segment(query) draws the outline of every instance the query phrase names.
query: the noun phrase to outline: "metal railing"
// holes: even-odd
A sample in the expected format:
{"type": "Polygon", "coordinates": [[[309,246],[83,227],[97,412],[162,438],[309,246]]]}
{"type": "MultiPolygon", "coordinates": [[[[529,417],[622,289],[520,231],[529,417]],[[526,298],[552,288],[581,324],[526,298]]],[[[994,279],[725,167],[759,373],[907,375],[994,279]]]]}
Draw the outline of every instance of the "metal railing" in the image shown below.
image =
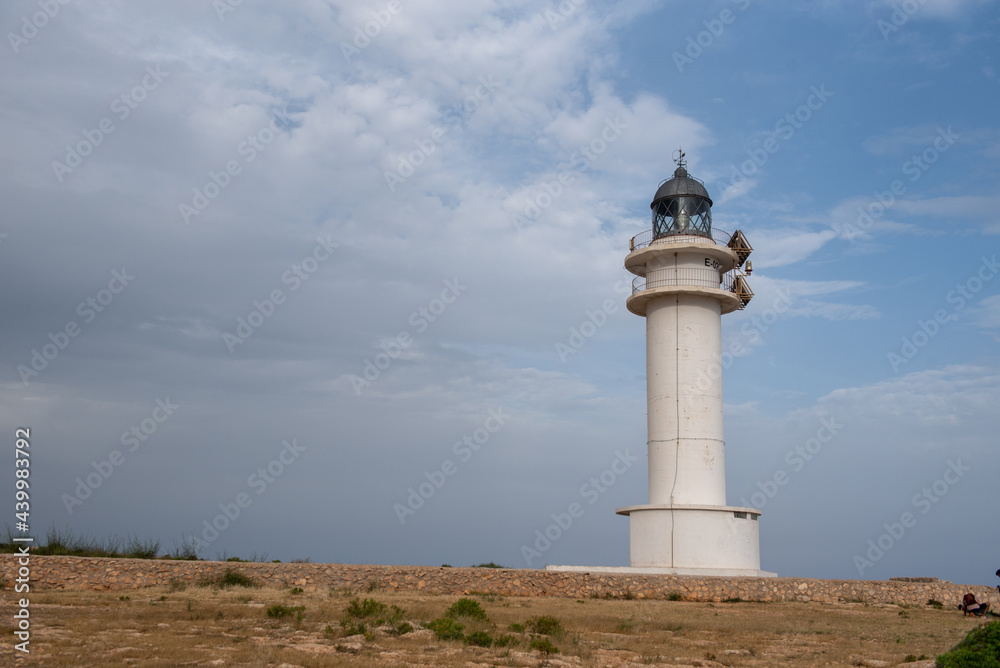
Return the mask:
{"type": "Polygon", "coordinates": [[[666,277],[660,277],[647,281],[647,277],[638,277],[633,280],[632,287],[632,294],[649,289],[671,286],[685,286],[702,287],[732,291],[735,274],[732,270],[726,273],[718,280],[713,280],[705,277],[705,272],[700,270],[680,268],[670,271],[671,275],[666,277]]]}
{"type": "MultiPolygon", "coordinates": [[[[653,236],[653,230],[649,229],[631,238],[629,243],[630,251],[634,251],[648,246],[654,241],[653,236]]],[[[664,236],[656,239],[657,243],[665,244],[688,243],[697,242],[698,239],[707,240],[707,236],[693,235],[678,235],[664,236]]],[[[712,239],[716,244],[727,246],[731,238],[732,234],[723,230],[712,228],[712,239]]]]}

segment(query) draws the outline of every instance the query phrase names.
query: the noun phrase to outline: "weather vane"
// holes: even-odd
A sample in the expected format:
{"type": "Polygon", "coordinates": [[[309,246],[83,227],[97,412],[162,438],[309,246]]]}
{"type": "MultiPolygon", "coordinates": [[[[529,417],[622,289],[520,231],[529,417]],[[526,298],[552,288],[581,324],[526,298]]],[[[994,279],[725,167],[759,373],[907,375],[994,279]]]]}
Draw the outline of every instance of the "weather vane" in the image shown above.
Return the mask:
{"type": "Polygon", "coordinates": [[[685,162],[686,155],[681,147],[676,151],[673,159],[677,166],[682,168],[686,166],[686,160],[685,162]]]}

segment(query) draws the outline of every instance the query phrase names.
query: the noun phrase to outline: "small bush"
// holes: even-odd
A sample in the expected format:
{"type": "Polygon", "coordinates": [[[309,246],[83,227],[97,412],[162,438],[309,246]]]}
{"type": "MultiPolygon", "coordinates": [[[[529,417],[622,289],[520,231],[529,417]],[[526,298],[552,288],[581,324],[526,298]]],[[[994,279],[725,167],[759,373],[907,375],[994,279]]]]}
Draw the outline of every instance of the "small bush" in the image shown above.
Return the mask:
{"type": "Polygon", "coordinates": [[[493,647],[509,647],[518,644],[519,640],[515,636],[507,634],[499,634],[493,641],[493,647]]]}
{"type": "Polygon", "coordinates": [[[521,633],[525,631],[525,625],[523,624],[514,622],[509,625],[508,628],[509,631],[517,633],[521,633]]]}
{"type": "Polygon", "coordinates": [[[295,587],[290,590],[291,595],[298,595],[303,593],[305,591],[300,587],[295,587]]]}
{"type": "Polygon", "coordinates": [[[679,601],[683,600],[682,595],[677,591],[672,591],[667,595],[667,600],[672,601],[679,601]]]}
{"type": "Polygon", "coordinates": [[[723,601],[721,602],[728,603],[740,603],[744,601],[739,597],[734,597],[732,598],[723,599],[723,601]]]}
{"type": "MultiPolygon", "coordinates": [[[[363,599],[355,598],[347,606],[345,613],[349,618],[359,619],[380,618],[385,616],[388,610],[387,605],[370,598],[363,599]]],[[[381,618],[378,623],[381,623],[381,618]]]]}
{"type": "Polygon", "coordinates": [[[620,633],[633,633],[635,626],[634,621],[630,620],[623,620],[617,624],[616,630],[620,633]]]}
{"type": "Polygon", "coordinates": [[[467,644],[483,647],[491,647],[494,643],[493,638],[485,631],[479,631],[468,634],[465,638],[466,645],[467,644]]]}
{"type": "Polygon", "coordinates": [[[158,556],[160,549],[160,541],[152,539],[141,539],[131,535],[127,540],[127,544],[124,551],[124,556],[129,558],[148,559],[154,559],[158,556]]]}
{"type": "Polygon", "coordinates": [[[215,586],[223,589],[237,586],[249,588],[259,586],[257,582],[250,577],[234,569],[228,568],[221,574],[204,579],[199,584],[203,586],[215,586]]]}
{"type": "Polygon", "coordinates": [[[559,654],[559,649],[547,638],[537,638],[532,640],[529,646],[529,649],[536,650],[545,654],[559,654]]]}
{"type": "Polygon", "coordinates": [[[534,633],[542,635],[547,635],[551,636],[560,635],[563,631],[559,620],[551,616],[540,616],[531,618],[527,622],[527,627],[534,633]]]}
{"type": "Polygon", "coordinates": [[[286,606],[278,604],[266,608],[266,615],[271,618],[283,618],[283,617],[295,615],[298,620],[302,619],[304,615],[305,606],[286,606]]]}
{"type": "Polygon", "coordinates": [[[927,605],[933,607],[937,609],[943,609],[944,606],[943,603],[935,599],[928,599],[927,605]]]}
{"type": "Polygon", "coordinates": [[[478,602],[469,598],[461,598],[452,605],[446,613],[446,616],[451,618],[460,617],[467,617],[473,619],[484,621],[488,619],[487,614],[478,602]]]}
{"type": "Polygon", "coordinates": [[[903,659],[903,663],[909,663],[913,662],[926,660],[928,659],[927,655],[923,654],[919,656],[913,654],[909,654],[903,659]]]}
{"type": "Polygon", "coordinates": [[[345,614],[345,618],[341,620],[340,625],[347,635],[363,634],[368,640],[374,636],[368,629],[368,623],[376,627],[385,624],[390,626],[389,635],[402,635],[413,630],[412,624],[400,621],[406,612],[397,605],[388,606],[371,598],[363,599],[355,598],[349,602],[345,614]]]}
{"type": "Polygon", "coordinates": [[[472,566],[475,568],[483,568],[502,569],[507,567],[497,564],[491,561],[492,562],[483,563],[472,566]]]}
{"type": "Polygon", "coordinates": [[[448,617],[443,617],[430,622],[425,626],[434,632],[439,640],[462,640],[465,626],[448,617]]]}
{"type": "Polygon", "coordinates": [[[357,622],[346,620],[341,620],[340,625],[346,636],[360,635],[364,635],[367,640],[371,640],[374,636],[369,631],[366,624],[362,622],[357,622]]]}
{"type": "Polygon", "coordinates": [[[948,652],[937,657],[937,668],[1000,668],[1000,622],[992,622],[981,627],[974,629],[960,642],[948,652]]]}

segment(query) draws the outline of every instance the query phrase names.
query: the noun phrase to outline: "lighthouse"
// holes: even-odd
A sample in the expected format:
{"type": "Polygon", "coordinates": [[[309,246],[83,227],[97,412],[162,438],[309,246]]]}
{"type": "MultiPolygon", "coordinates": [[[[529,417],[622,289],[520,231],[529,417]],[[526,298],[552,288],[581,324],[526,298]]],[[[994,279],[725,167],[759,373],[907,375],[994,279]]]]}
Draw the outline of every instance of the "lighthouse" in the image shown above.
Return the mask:
{"type": "Polygon", "coordinates": [[[649,503],[617,509],[616,513],[629,517],[631,570],[680,574],[748,576],[775,575],[760,570],[759,529],[760,510],[726,505],[721,352],[721,316],[744,308],[753,296],[745,280],[751,269],[748,258],[752,250],[742,232],[726,233],[712,227],[712,200],[702,182],[688,174],[682,150],[677,157],[673,177],[661,183],[652,199],[652,228],[631,239],[624,267],[636,277],[626,305],[629,311],[646,319],[646,355],[649,503]]]}

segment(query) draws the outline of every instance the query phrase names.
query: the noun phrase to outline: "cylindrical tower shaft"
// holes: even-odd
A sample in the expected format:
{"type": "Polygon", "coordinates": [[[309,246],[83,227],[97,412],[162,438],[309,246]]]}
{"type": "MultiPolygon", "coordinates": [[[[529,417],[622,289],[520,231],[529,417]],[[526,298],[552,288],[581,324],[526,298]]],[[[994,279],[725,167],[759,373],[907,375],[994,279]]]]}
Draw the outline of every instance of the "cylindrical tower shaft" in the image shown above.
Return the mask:
{"type": "Polygon", "coordinates": [[[726,506],[722,392],[721,374],[713,373],[721,346],[720,301],[711,297],[675,293],[652,300],[647,307],[647,401],[649,476],[649,504],[726,506]]]}

